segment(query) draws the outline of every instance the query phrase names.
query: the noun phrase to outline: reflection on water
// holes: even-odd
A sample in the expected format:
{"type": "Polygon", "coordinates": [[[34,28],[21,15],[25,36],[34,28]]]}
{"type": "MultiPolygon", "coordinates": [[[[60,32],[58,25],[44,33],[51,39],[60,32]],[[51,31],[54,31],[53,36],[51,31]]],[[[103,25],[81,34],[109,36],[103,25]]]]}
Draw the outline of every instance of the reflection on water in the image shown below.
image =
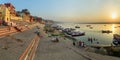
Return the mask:
{"type": "Polygon", "coordinates": [[[67,27],[71,28],[75,28],[77,30],[82,31],[86,32],[85,33],[85,36],[74,37],[77,38],[75,39],[85,42],[87,45],[98,44],[99,41],[99,45],[111,45],[113,38],[113,34],[120,34],[120,27],[117,26],[120,26],[120,24],[74,24],[70,23],[72,24],[58,24],[65,28],[69,28],[67,27]],[[102,33],[102,30],[109,30],[113,32],[111,33],[102,33]],[[92,43],[87,40],[90,38],[94,41],[92,43]],[[91,29],[85,25],[92,25],[90,26],[94,28],[92,29],[91,29]],[[74,27],[76,26],[80,26],[80,28],[76,28],[74,27]]]}
{"type": "Polygon", "coordinates": [[[112,29],[111,29],[113,32],[114,34],[115,30],[115,24],[112,24],[112,29]]]}

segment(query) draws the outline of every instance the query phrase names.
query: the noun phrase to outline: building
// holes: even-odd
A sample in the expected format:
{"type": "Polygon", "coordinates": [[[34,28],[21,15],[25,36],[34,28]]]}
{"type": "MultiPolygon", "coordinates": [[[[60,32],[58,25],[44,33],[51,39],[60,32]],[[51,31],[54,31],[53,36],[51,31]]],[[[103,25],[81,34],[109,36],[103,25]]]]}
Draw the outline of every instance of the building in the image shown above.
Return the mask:
{"type": "Polygon", "coordinates": [[[33,22],[34,18],[33,16],[30,16],[30,22],[33,22]]]}
{"type": "Polygon", "coordinates": [[[5,22],[9,22],[10,20],[10,11],[9,10],[4,4],[0,4],[0,20],[4,20],[5,22]]]}
{"type": "Polygon", "coordinates": [[[22,21],[22,17],[16,16],[16,14],[17,14],[14,6],[10,3],[5,3],[4,5],[9,9],[10,13],[10,19],[11,21],[14,20],[22,21]]]}
{"type": "Polygon", "coordinates": [[[7,7],[10,12],[10,20],[22,20],[22,17],[17,17],[16,14],[15,7],[10,3],[5,3],[4,5],[7,7]]]}
{"type": "Polygon", "coordinates": [[[9,9],[11,17],[12,16],[16,16],[16,14],[15,7],[10,3],[5,3],[4,5],[9,9]]]}
{"type": "Polygon", "coordinates": [[[45,25],[47,26],[51,26],[54,22],[55,21],[49,20],[45,20],[45,25]]]}
{"type": "Polygon", "coordinates": [[[16,21],[14,20],[20,21],[29,22],[33,22],[34,17],[30,15],[30,13],[28,9],[24,9],[21,11],[17,11],[16,13],[15,8],[11,3],[3,3],[5,4],[0,4],[0,20],[4,20],[5,22],[12,21],[16,21]]]}
{"type": "Polygon", "coordinates": [[[30,22],[30,11],[29,13],[28,9],[24,9],[21,11],[22,15],[21,13],[23,20],[23,21],[28,22],[30,22]]]}
{"type": "Polygon", "coordinates": [[[17,11],[16,14],[17,17],[21,17],[22,19],[22,21],[29,22],[33,22],[33,16],[31,16],[29,11],[27,10],[29,9],[24,9],[21,11],[17,11]]]}

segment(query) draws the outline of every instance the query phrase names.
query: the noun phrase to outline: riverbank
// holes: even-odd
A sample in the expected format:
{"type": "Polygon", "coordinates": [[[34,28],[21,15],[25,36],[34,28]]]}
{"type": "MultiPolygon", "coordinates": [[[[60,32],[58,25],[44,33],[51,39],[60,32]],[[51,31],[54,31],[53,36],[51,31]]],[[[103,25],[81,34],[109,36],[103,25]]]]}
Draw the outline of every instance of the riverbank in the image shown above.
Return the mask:
{"type": "Polygon", "coordinates": [[[119,60],[120,58],[111,56],[103,55],[94,53],[93,51],[94,49],[90,47],[82,48],[84,47],[73,46],[72,42],[73,44],[73,41],[72,40],[65,37],[61,36],[61,33],[59,36],[59,31],[56,31],[54,32],[49,33],[49,32],[46,33],[50,36],[46,36],[46,34],[44,31],[43,33],[44,37],[42,38],[41,39],[39,43],[38,48],[36,52],[36,55],[34,60],[119,60]],[[53,42],[52,39],[57,37],[59,40],[59,42],[53,42]]]}
{"type": "MultiPolygon", "coordinates": [[[[98,53],[107,55],[120,57],[120,46],[115,46],[112,42],[111,40],[114,38],[110,38],[113,37],[111,36],[112,37],[108,36],[109,35],[109,34],[102,34],[101,37],[100,39],[99,37],[101,36],[95,34],[101,34],[100,32],[96,32],[100,30],[99,29],[94,31],[94,29],[92,30],[87,29],[85,30],[86,32],[85,36],[80,36],[74,37],[69,34],[70,33],[69,30],[77,30],[79,29],[74,29],[74,27],[71,27],[71,29],[69,25],[69,28],[68,27],[64,28],[62,28],[66,26],[56,25],[55,27],[53,26],[54,29],[53,30],[55,29],[59,31],[59,33],[60,31],[64,38],[65,37],[66,37],[70,39],[71,40],[73,40],[73,44],[79,46],[85,46],[90,47],[94,49],[95,53],[98,53]],[[108,38],[109,38],[109,40],[105,39],[101,39],[103,38],[105,38],[103,37],[108,38]],[[67,31],[67,28],[68,29],[68,33],[64,32],[67,31]],[[90,33],[92,33],[92,35],[87,35],[90,33]],[[87,37],[89,36],[94,36],[92,37],[87,37]],[[108,37],[104,37],[106,36],[105,35],[108,35],[107,36],[108,37]],[[98,37],[99,39],[96,38],[98,37]]],[[[80,28],[79,31],[83,29],[85,28],[80,28]]],[[[80,26],[82,26],[81,24],[80,26]]],[[[84,24],[83,26],[85,26],[84,24]]],[[[110,34],[111,35],[113,34],[110,34]]]]}
{"type": "Polygon", "coordinates": [[[39,43],[38,48],[36,52],[35,59],[33,60],[87,60],[87,58],[85,58],[79,55],[70,49],[69,47],[73,47],[71,44],[73,43],[69,40],[63,40],[65,39],[61,37],[57,38],[59,39],[59,42],[52,42],[52,38],[56,38],[53,36],[49,37],[45,35],[47,34],[43,32],[44,37],[42,38],[41,39],[39,43]]]}

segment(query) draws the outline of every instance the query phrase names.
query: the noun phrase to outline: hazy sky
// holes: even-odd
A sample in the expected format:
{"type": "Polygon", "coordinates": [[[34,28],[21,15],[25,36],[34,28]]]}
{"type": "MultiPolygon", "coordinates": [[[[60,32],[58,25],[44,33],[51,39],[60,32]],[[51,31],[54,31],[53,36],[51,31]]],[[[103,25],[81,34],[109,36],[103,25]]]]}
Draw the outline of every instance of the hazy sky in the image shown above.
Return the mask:
{"type": "Polygon", "coordinates": [[[21,10],[25,8],[29,9],[32,15],[34,15],[42,17],[45,19],[50,19],[58,21],[67,21],[82,22],[120,22],[120,0],[0,0],[0,3],[5,3],[9,2],[13,4],[16,8],[16,10],[21,10]],[[116,18],[112,19],[112,14],[115,14],[116,16],[116,18]]]}

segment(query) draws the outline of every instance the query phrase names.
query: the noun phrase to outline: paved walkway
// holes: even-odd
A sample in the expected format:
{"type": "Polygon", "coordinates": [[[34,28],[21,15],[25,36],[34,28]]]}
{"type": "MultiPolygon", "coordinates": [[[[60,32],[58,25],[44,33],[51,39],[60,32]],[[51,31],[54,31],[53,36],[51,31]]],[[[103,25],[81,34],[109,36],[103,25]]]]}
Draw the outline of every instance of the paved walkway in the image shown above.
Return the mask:
{"type": "Polygon", "coordinates": [[[36,34],[34,33],[36,30],[36,28],[29,30],[19,33],[14,34],[1,38],[0,39],[0,60],[19,60],[19,58],[23,52],[29,44],[36,34]]]}

